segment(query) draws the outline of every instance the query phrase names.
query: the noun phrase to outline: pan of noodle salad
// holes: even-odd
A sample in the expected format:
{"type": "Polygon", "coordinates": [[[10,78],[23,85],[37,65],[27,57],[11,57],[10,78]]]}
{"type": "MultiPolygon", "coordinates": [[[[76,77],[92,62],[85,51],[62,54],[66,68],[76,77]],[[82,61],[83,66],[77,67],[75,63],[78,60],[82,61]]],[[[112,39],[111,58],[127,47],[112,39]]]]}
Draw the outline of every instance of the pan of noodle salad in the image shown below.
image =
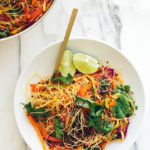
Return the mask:
{"type": "Polygon", "coordinates": [[[132,65],[122,54],[113,48],[102,42],[84,39],[69,40],[66,52],[65,51],[59,67],[59,71],[53,76],[50,74],[54,67],[61,42],[58,42],[47,48],[42,52],[30,63],[22,74],[17,84],[15,98],[15,111],[17,123],[20,131],[26,142],[32,149],[41,150],[105,150],[109,149],[113,150],[128,149],[134,141],[138,134],[142,125],[145,111],[145,103],[143,87],[140,78],[132,65]],[[51,55],[53,51],[55,55],[51,55]]]}
{"type": "Polygon", "coordinates": [[[43,18],[50,9],[55,1],[56,0],[1,0],[0,3],[0,41],[13,37],[20,34],[24,31],[30,28],[31,28],[32,25],[38,23],[40,20],[40,18],[43,18]]]}

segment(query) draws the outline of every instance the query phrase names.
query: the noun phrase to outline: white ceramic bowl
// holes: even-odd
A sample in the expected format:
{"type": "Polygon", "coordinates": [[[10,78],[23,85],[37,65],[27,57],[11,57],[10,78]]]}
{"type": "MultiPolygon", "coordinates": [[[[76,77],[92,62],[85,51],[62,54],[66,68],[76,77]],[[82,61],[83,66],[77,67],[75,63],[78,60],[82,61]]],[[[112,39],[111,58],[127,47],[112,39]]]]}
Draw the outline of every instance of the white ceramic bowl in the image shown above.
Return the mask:
{"type": "MultiPolygon", "coordinates": [[[[129,127],[128,133],[126,139],[122,142],[114,142],[108,145],[106,149],[115,150],[128,150],[128,149],[133,143],[138,135],[143,123],[145,112],[145,97],[142,83],[140,78],[136,70],[128,59],[117,49],[103,42],[94,40],[86,39],[71,39],[73,40],[69,40],[67,48],[71,50],[75,53],[78,52],[82,52],[93,56],[97,58],[97,59],[108,60],[114,64],[115,65],[123,67],[125,81],[126,83],[131,85],[132,90],[134,91],[136,104],[137,104],[139,108],[138,109],[129,127]]],[[[53,70],[56,63],[56,59],[58,55],[62,41],[50,45],[41,52],[29,63],[20,76],[19,80],[18,81],[15,93],[15,100],[14,105],[16,120],[19,129],[21,134],[28,145],[34,150],[42,150],[41,142],[40,142],[39,138],[36,133],[36,132],[30,123],[25,115],[25,111],[20,103],[22,102],[26,102],[24,94],[25,88],[25,84],[29,76],[36,72],[43,75],[47,75],[47,73],[52,73],[53,70]]]]}

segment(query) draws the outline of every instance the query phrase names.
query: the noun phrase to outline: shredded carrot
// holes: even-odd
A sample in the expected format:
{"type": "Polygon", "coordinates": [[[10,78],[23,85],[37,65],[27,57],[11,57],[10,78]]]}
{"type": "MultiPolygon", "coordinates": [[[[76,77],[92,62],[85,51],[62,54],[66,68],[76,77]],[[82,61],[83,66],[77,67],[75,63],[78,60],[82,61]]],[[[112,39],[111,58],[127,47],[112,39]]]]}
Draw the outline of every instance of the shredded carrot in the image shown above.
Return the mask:
{"type": "Polygon", "coordinates": [[[26,114],[27,115],[29,120],[34,127],[40,139],[42,144],[43,150],[46,150],[46,148],[43,138],[41,134],[38,126],[36,122],[32,116],[30,115],[28,115],[27,111],[26,114]]]}
{"type": "Polygon", "coordinates": [[[106,141],[102,146],[102,150],[103,149],[106,147],[107,143],[106,141]]]}
{"type": "Polygon", "coordinates": [[[41,14],[43,9],[42,6],[38,8],[32,13],[33,14],[28,15],[28,19],[30,22],[34,20],[37,16],[41,14]]]}
{"type": "Polygon", "coordinates": [[[114,128],[115,130],[118,126],[118,124],[115,124],[114,128]]]}
{"type": "Polygon", "coordinates": [[[105,104],[106,108],[112,107],[116,105],[116,101],[113,99],[106,98],[108,99],[105,100],[105,104]]]}
{"type": "Polygon", "coordinates": [[[124,82],[117,76],[115,76],[115,79],[122,83],[124,82]]]}
{"type": "Polygon", "coordinates": [[[100,100],[96,100],[96,102],[98,105],[102,105],[104,102],[103,98],[102,100],[98,101],[100,100]]]}
{"type": "Polygon", "coordinates": [[[105,94],[106,99],[107,98],[111,98],[109,94],[105,94]]]}
{"type": "Polygon", "coordinates": [[[37,0],[32,0],[32,5],[34,5],[35,4],[37,0]]]}
{"type": "Polygon", "coordinates": [[[61,139],[59,139],[53,136],[50,136],[46,139],[53,142],[60,143],[64,141],[61,139]]]}
{"type": "Polygon", "coordinates": [[[71,150],[68,148],[64,147],[60,148],[62,147],[54,148],[57,150],[71,150]]]}
{"type": "Polygon", "coordinates": [[[41,135],[46,139],[48,135],[45,129],[46,128],[40,128],[41,135]]]}
{"type": "Polygon", "coordinates": [[[70,118],[70,114],[68,114],[66,121],[65,127],[67,128],[70,118]]]}
{"type": "Polygon", "coordinates": [[[30,84],[31,90],[32,92],[36,92],[39,91],[39,92],[43,90],[45,87],[46,86],[41,86],[38,88],[37,89],[37,84],[30,84]]]}
{"type": "Polygon", "coordinates": [[[77,147],[77,150],[82,150],[82,149],[81,145],[80,147],[77,147]]]}
{"type": "Polygon", "coordinates": [[[121,128],[124,129],[128,126],[126,125],[125,125],[121,128]]]}
{"type": "Polygon", "coordinates": [[[2,25],[0,25],[0,28],[5,29],[6,27],[2,25]]]}
{"type": "Polygon", "coordinates": [[[46,2],[48,3],[46,8],[45,10],[46,12],[48,8],[52,5],[53,1],[54,0],[51,0],[50,4],[49,2],[48,4],[49,1],[47,0],[46,2]]]}
{"type": "Polygon", "coordinates": [[[116,105],[116,101],[113,99],[112,98],[109,102],[109,106],[112,107],[116,105]]]}
{"type": "Polygon", "coordinates": [[[112,80],[112,81],[113,88],[117,88],[116,87],[114,80],[112,80]]]}
{"type": "Polygon", "coordinates": [[[81,86],[80,91],[80,93],[81,97],[85,97],[87,91],[91,89],[91,82],[89,83],[84,87],[81,86]]]}
{"type": "Polygon", "coordinates": [[[114,134],[115,134],[116,130],[117,129],[113,130],[113,131],[110,137],[109,137],[107,142],[102,145],[102,149],[104,149],[109,142],[111,142],[112,139],[114,134]]]}
{"type": "Polygon", "coordinates": [[[23,24],[22,26],[21,26],[17,28],[12,31],[11,30],[11,34],[15,34],[19,31],[21,31],[24,26],[23,24]]]}

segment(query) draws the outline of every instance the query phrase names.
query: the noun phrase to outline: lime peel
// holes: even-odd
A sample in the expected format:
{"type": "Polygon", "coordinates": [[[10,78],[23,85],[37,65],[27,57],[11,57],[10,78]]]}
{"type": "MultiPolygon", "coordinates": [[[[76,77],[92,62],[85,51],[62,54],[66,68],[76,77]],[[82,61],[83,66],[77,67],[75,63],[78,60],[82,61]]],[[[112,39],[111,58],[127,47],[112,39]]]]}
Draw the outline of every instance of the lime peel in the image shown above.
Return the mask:
{"type": "Polygon", "coordinates": [[[93,73],[97,71],[99,67],[99,64],[97,60],[91,56],[81,53],[76,53],[73,58],[73,62],[75,66],[80,72],[84,73],[89,74],[93,73]]]}
{"type": "Polygon", "coordinates": [[[60,73],[61,71],[62,76],[67,77],[68,74],[71,74],[73,76],[75,73],[76,69],[73,63],[73,55],[72,51],[68,50],[65,50],[64,54],[61,61],[59,68],[60,73]]]}

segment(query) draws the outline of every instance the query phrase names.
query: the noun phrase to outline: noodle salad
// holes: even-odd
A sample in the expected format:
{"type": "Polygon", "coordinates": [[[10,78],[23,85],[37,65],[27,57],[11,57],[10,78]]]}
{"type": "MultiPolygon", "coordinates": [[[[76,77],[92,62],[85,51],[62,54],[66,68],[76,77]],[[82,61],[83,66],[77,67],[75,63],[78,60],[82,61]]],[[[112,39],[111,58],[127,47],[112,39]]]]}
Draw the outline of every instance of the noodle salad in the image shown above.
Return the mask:
{"type": "Polygon", "coordinates": [[[4,38],[18,33],[22,31],[40,19],[45,13],[52,4],[54,0],[1,0],[0,3],[0,38],[4,38]]]}
{"type": "Polygon", "coordinates": [[[26,114],[31,123],[34,127],[40,139],[42,144],[43,150],[46,150],[47,146],[52,150],[70,150],[74,149],[79,150],[104,150],[107,144],[113,141],[119,140],[123,141],[127,135],[128,127],[132,117],[134,116],[137,107],[133,98],[133,93],[130,89],[130,86],[125,84],[123,79],[119,73],[113,68],[106,64],[97,66],[97,70],[91,74],[83,73],[75,64],[76,70],[74,73],[68,73],[68,75],[64,77],[62,72],[58,72],[55,76],[42,78],[40,80],[38,83],[31,83],[27,82],[26,91],[27,103],[23,104],[26,110],[26,114]]]}

